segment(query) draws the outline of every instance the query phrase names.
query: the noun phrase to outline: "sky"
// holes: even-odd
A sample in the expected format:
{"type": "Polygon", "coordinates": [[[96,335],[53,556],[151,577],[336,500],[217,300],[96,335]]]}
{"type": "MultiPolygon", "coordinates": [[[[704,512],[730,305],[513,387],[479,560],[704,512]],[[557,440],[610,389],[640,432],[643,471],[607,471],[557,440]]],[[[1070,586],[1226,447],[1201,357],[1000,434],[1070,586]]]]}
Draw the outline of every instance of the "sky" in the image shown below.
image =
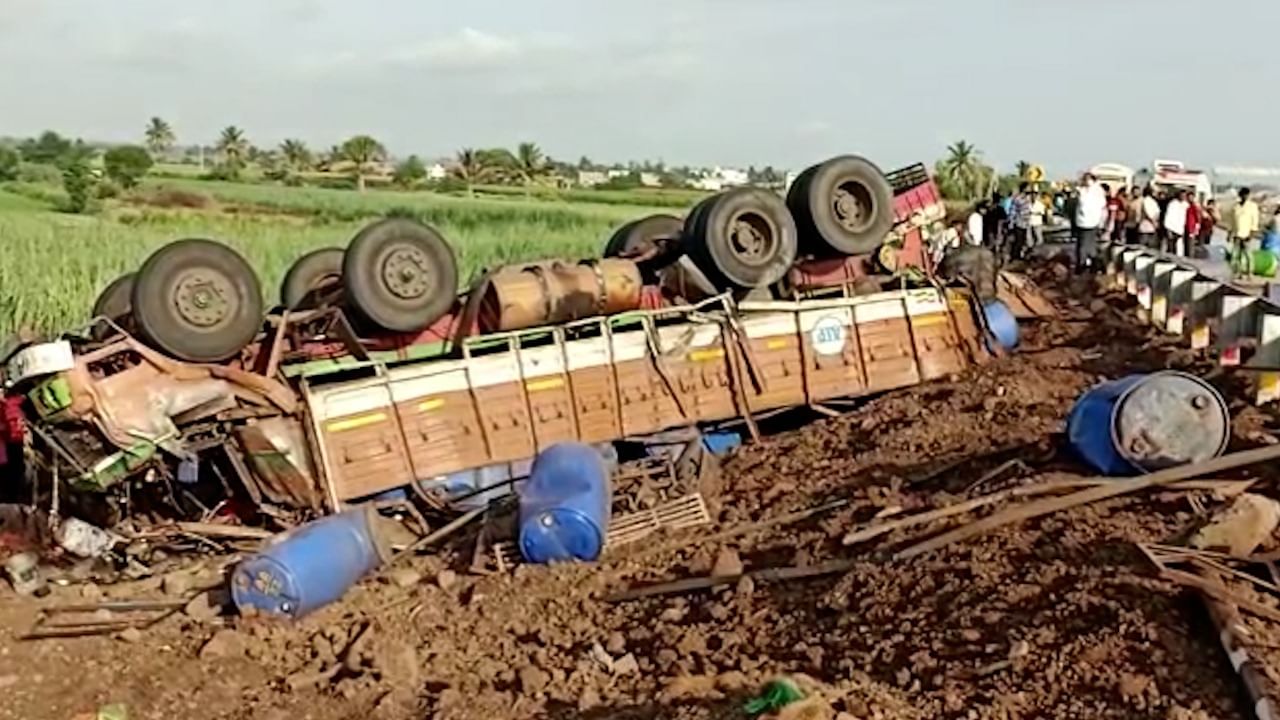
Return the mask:
{"type": "Polygon", "coordinates": [[[451,156],[458,148],[536,142],[551,156],[572,161],[584,155],[598,161],[660,159],[672,164],[800,167],[839,153],[862,153],[886,168],[939,158],[948,144],[963,138],[976,144],[988,162],[1007,168],[1020,159],[1045,165],[1052,173],[1071,173],[1106,160],[1143,167],[1156,157],[1181,159],[1193,165],[1280,165],[1280,95],[1270,83],[1280,78],[1280,1],[1238,0],[1220,7],[1198,0],[371,0],[0,0],[0,136],[25,136],[48,128],[96,141],[139,141],[148,117],[161,116],[174,126],[180,143],[212,143],[221,127],[238,124],[259,147],[296,136],[321,149],[359,132],[375,135],[396,155],[451,156]]]}

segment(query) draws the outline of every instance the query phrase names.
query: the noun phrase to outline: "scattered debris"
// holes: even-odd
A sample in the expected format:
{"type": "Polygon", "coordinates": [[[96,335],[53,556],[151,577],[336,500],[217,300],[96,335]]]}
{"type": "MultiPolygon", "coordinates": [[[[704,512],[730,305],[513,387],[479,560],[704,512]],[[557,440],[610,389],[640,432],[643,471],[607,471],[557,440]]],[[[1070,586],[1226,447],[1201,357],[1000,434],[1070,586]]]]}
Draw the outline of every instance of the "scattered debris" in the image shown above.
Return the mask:
{"type": "Polygon", "coordinates": [[[1249,450],[1214,458],[1203,462],[1169,468],[1130,480],[1119,480],[1062,497],[1037,500],[999,512],[975,522],[912,546],[894,554],[897,559],[907,559],[940,549],[954,543],[983,533],[1006,524],[1018,522],[1078,506],[1192,478],[1280,458],[1280,445],[1249,450]]]}
{"type": "Polygon", "coordinates": [[[1247,493],[1236,497],[1232,503],[1218,513],[1192,537],[1189,543],[1193,548],[1225,550],[1231,555],[1239,557],[1249,555],[1270,539],[1280,523],[1280,502],[1267,497],[1251,493],[1247,493]]]}

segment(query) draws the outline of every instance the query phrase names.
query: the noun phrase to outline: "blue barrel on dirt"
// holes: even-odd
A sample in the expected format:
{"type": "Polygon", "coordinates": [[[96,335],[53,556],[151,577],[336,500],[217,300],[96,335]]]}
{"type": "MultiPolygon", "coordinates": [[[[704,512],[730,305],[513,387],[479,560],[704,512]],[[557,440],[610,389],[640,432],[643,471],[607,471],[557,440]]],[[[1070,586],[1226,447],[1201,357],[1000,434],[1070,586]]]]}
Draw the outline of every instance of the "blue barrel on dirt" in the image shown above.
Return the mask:
{"type": "Polygon", "coordinates": [[[266,549],[240,563],[232,575],[231,586],[233,601],[242,613],[250,609],[273,615],[298,618],[341,598],[349,588],[388,559],[388,551],[379,540],[376,531],[376,511],[370,506],[328,516],[298,527],[279,537],[266,549]]]}
{"type": "Polygon", "coordinates": [[[999,300],[993,299],[983,302],[983,314],[991,335],[998,346],[1005,351],[1011,351],[1017,347],[1019,336],[1019,330],[1017,320],[1013,313],[1006,304],[999,300]]]}
{"type": "Polygon", "coordinates": [[[1078,398],[1067,419],[1067,440],[1078,456],[1104,476],[1127,476],[1210,459],[1224,452],[1230,436],[1230,414],[1224,399],[1211,385],[1192,375],[1174,370],[1148,374],[1137,374],[1095,385],[1078,398]]]}
{"type": "Polygon", "coordinates": [[[555,561],[592,561],[598,558],[603,548],[610,520],[611,492],[608,467],[599,450],[585,444],[568,442],[550,446],[536,457],[529,477],[519,489],[519,547],[524,558],[531,563],[547,563],[555,561]]]}

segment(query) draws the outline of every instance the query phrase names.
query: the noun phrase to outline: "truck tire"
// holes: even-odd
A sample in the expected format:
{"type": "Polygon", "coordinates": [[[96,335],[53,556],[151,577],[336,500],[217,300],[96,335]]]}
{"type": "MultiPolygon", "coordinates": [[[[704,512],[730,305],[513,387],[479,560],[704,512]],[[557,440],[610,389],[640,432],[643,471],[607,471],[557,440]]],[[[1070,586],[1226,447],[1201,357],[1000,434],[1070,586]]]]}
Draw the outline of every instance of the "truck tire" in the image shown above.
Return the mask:
{"type": "Polygon", "coordinates": [[[345,251],[341,248],[323,248],[308,253],[297,259],[286,273],[281,283],[280,294],[281,303],[287,309],[297,309],[318,291],[329,289],[341,283],[343,263],[345,251]]]}
{"type": "Polygon", "coordinates": [[[450,246],[435,229],[407,219],[392,218],[373,223],[359,232],[345,252],[342,277],[347,299],[360,317],[379,327],[392,332],[412,332],[424,329],[447,312],[456,299],[458,278],[456,259],[450,246]]]}
{"type": "Polygon", "coordinates": [[[672,215],[658,214],[632,221],[622,226],[611,236],[604,249],[603,257],[615,257],[636,258],[645,282],[652,283],[661,269],[668,266],[678,258],[680,253],[680,242],[683,231],[683,220],[672,215]]]}
{"type": "MultiPolygon", "coordinates": [[[[136,273],[131,272],[120,276],[111,282],[100,294],[95,301],[92,312],[92,318],[108,318],[127,331],[131,329],[132,293],[136,273]]],[[[105,323],[95,323],[92,332],[95,339],[102,340],[113,334],[110,326],[105,323]]]]}
{"type": "Polygon", "coordinates": [[[176,358],[193,362],[219,362],[235,356],[254,339],[263,322],[263,303],[261,287],[256,273],[239,254],[227,246],[206,239],[184,239],[169,244],[152,254],[137,273],[131,297],[132,314],[139,333],[148,344],[176,358]]]}
{"type": "Polygon", "coordinates": [[[722,290],[734,288],[747,289],[769,286],[781,279],[794,262],[797,254],[797,235],[794,221],[780,198],[770,192],[753,188],[737,188],[706,199],[697,206],[686,221],[685,251],[708,279],[722,290]]]}
{"type": "Polygon", "coordinates": [[[849,155],[837,157],[807,169],[798,176],[788,193],[786,203],[795,219],[796,225],[808,252],[829,256],[833,254],[857,255],[873,252],[884,240],[894,224],[893,196],[892,189],[880,168],[860,156],[849,155]]]}

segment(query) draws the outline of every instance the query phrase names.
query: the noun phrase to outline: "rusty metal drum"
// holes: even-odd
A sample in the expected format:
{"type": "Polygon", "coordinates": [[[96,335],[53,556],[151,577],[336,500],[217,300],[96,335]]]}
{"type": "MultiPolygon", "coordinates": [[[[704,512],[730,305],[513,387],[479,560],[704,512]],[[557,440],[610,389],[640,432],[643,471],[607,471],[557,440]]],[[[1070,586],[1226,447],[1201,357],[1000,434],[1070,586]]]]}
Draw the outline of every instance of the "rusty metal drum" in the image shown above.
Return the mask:
{"type": "Polygon", "coordinates": [[[615,258],[575,262],[550,261],[504,268],[491,275],[481,301],[479,318],[481,327],[488,331],[509,331],[617,313],[638,308],[641,302],[642,281],[640,270],[634,261],[615,258]]]}

